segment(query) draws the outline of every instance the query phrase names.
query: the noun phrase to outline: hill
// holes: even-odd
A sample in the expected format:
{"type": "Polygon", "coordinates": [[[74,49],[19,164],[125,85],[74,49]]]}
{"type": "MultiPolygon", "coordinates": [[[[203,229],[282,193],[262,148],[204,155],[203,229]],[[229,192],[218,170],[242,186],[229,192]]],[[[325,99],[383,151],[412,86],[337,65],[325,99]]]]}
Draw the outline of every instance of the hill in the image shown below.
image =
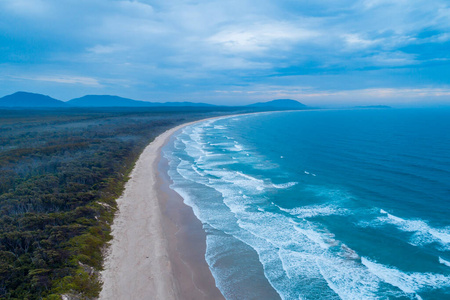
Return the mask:
{"type": "Polygon", "coordinates": [[[150,106],[148,102],[134,100],[117,96],[107,95],[87,95],[82,97],[73,99],[67,102],[70,106],[83,107],[131,107],[150,106]]]}
{"type": "Polygon", "coordinates": [[[272,101],[264,102],[260,102],[248,105],[248,107],[268,108],[287,109],[305,109],[308,107],[307,106],[295,100],[289,99],[277,99],[272,101]]]}
{"type": "MultiPolygon", "coordinates": [[[[142,101],[111,95],[88,95],[65,102],[40,94],[24,92],[15,92],[17,93],[0,98],[0,107],[17,108],[53,108],[76,107],[92,108],[109,107],[122,107],[126,108],[145,107],[217,107],[216,105],[204,103],[184,102],[152,102],[142,101]]],[[[260,110],[301,110],[309,107],[295,100],[287,99],[277,99],[266,102],[260,102],[244,106],[244,107],[260,110]]]]}
{"type": "Polygon", "coordinates": [[[16,93],[9,95],[0,98],[0,107],[15,107],[26,108],[24,107],[33,108],[41,108],[46,107],[50,108],[55,107],[67,107],[67,104],[64,102],[50,97],[45,95],[33,93],[23,92],[16,92],[16,93]]]}
{"type": "Polygon", "coordinates": [[[184,102],[165,102],[167,103],[154,102],[140,101],[121,97],[117,96],[107,95],[87,95],[82,97],[73,99],[67,102],[70,106],[83,107],[157,107],[168,106],[172,107],[175,106],[179,107],[184,106],[193,106],[197,107],[204,106],[214,106],[211,104],[202,103],[184,102]]]}

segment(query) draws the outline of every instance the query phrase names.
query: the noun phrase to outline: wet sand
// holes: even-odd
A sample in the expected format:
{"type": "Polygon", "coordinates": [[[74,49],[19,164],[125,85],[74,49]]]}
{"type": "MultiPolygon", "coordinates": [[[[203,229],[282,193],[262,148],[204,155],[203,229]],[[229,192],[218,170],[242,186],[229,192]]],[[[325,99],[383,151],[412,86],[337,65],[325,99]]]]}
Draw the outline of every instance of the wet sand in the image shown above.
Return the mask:
{"type": "Polygon", "coordinates": [[[169,179],[167,175],[167,161],[161,158],[161,149],[169,140],[172,134],[193,122],[178,126],[163,133],[147,146],[136,163],[123,194],[118,200],[118,212],[114,220],[112,231],[113,239],[105,259],[105,268],[101,275],[103,286],[99,299],[106,300],[115,299],[119,300],[148,299],[163,299],[167,300],[176,299],[224,299],[220,292],[215,285],[214,279],[205,260],[206,236],[201,223],[194,215],[191,208],[185,205],[181,197],[169,188],[169,179]]]}

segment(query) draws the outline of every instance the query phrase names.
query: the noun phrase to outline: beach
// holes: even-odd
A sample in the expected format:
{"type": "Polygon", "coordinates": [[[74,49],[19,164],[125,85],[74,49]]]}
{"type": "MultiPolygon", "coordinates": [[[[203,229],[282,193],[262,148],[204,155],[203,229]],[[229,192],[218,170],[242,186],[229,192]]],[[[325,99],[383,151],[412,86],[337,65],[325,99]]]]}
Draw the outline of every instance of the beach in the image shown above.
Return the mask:
{"type": "MultiPolygon", "coordinates": [[[[430,125],[437,116],[434,111],[348,110],[322,110],[257,114],[245,117],[224,117],[211,122],[202,122],[174,134],[186,124],[165,132],[147,147],[136,164],[123,195],[118,201],[119,211],[113,226],[113,239],[103,274],[104,288],[99,299],[356,299],[399,298],[446,299],[449,294],[449,246],[448,207],[442,206],[448,194],[448,183],[442,182],[442,174],[448,175],[448,156],[443,156],[439,149],[449,149],[445,131],[424,129],[411,120],[419,119],[430,125]],[[399,119],[412,127],[395,128],[399,119]],[[426,143],[417,144],[414,138],[419,133],[426,143]],[[331,129],[326,125],[331,119],[336,126],[331,129]],[[374,133],[372,139],[364,139],[368,132],[374,133]],[[429,149],[428,144],[439,145],[435,150],[429,149]],[[430,194],[425,203],[422,196],[430,194]],[[389,150],[383,141],[389,141],[389,150]]],[[[448,122],[447,116],[442,113],[439,122],[448,122]]]]}
{"type": "Polygon", "coordinates": [[[279,112],[220,119],[213,122],[204,122],[184,128],[162,151],[169,161],[169,175],[173,182],[170,187],[183,197],[185,203],[192,208],[207,234],[206,259],[219,289],[226,299],[446,299],[450,293],[450,236],[447,201],[449,182],[444,180],[450,174],[448,132],[440,129],[449,126],[448,112],[425,110],[353,109],[279,112]]]}
{"type": "Polygon", "coordinates": [[[113,239],[106,255],[104,269],[101,273],[101,278],[103,286],[99,299],[224,299],[215,285],[214,279],[205,260],[206,237],[201,223],[194,215],[191,208],[183,204],[183,199],[169,188],[169,179],[164,171],[166,163],[161,157],[161,149],[169,140],[172,134],[191,123],[187,123],[164,132],[146,147],[137,162],[126,185],[123,195],[117,200],[118,206],[118,211],[112,226],[113,239]]]}

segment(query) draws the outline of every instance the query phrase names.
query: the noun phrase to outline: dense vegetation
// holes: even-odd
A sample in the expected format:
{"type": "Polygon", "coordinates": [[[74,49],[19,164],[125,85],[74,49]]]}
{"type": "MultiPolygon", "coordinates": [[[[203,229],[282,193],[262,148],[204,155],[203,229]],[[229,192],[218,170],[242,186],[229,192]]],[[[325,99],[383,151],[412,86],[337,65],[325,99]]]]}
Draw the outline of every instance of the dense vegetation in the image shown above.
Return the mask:
{"type": "Polygon", "coordinates": [[[96,298],[100,289],[97,272],[102,269],[102,252],[110,238],[110,227],[116,208],[115,199],[120,195],[135,161],[145,146],[164,130],[186,121],[227,113],[225,110],[192,108],[187,111],[176,108],[168,109],[92,109],[26,110],[20,111],[0,110],[0,299],[60,299],[63,294],[75,295],[82,299],[96,298]]]}

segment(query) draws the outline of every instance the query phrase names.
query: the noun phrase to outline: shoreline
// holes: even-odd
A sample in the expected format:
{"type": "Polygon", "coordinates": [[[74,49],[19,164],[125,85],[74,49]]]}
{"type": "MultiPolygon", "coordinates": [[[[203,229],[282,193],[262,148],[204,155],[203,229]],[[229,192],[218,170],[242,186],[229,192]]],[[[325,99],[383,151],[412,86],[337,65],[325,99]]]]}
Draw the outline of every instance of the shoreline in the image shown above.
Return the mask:
{"type": "Polygon", "coordinates": [[[158,184],[160,189],[157,191],[160,202],[162,213],[163,228],[168,244],[168,253],[176,283],[179,295],[182,295],[181,299],[204,300],[226,300],[216,286],[215,280],[210,270],[205,258],[206,248],[206,233],[201,222],[195,215],[191,207],[185,204],[183,198],[176,192],[169,187],[172,182],[168,174],[168,160],[162,156],[161,151],[158,166],[158,184]]]}
{"type": "Polygon", "coordinates": [[[174,133],[187,126],[207,120],[234,116],[230,115],[204,119],[185,123],[168,130],[157,137],[143,150],[135,165],[121,197],[117,199],[118,209],[111,228],[113,237],[105,256],[104,269],[101,273],[100,279],[103,284],[99,299],[153,299],[224,299],[217,287],[205,259],[206,235],[201,223],[194,215],[192,208],[183,203],[183,199],[169,187],[170,181],[167,172],[163,172],[165,160],[162,156],[162,148],[167,144],[174,133]]]}
{"type": "Polygon", "coordinates": [[[274,113],[279,111],[264,111],[211,117],[178,125],[162,133],[146,146],[136,162],[123,193],[117,200],[117,212],[111,227],[113,238],[104,256],[104,269],[100,274],[102,288],[98,300],[120,299],[158,299],[221,300],[225,299],[217,287],[215,281],[205,257],[206,249],[206,233],[203,228],[201,221],[197,219],[190,206],[184,204],[183,198],[169,187],[171,180],[167,174],[168,162],[162,155],[162,149],[176,132],[187,126],[204,121],[256,114],[274,113]]]}

